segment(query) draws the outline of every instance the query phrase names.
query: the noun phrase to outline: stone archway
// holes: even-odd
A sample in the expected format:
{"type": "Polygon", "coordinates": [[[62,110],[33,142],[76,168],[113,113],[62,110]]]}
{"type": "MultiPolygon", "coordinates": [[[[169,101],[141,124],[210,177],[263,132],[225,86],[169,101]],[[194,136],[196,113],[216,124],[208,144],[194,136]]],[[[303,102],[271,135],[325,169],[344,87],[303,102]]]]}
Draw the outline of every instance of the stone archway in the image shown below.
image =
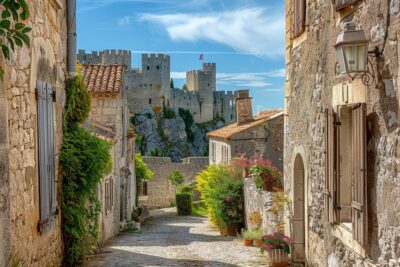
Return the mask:
{"type": "Polygon", "coordinates": [[[292,235],[294,242],[294,252],[292,256],[295,262],[305,262],[306,258],[305,256],[306,244],[305,240],[306,226],[306,215],[305,207],[306,200],[305,196],[306,191],[305,172],[303,157],[299,154],[297,154],[294,161],[293,170],[293,207],[293,235],[292,235]]]}

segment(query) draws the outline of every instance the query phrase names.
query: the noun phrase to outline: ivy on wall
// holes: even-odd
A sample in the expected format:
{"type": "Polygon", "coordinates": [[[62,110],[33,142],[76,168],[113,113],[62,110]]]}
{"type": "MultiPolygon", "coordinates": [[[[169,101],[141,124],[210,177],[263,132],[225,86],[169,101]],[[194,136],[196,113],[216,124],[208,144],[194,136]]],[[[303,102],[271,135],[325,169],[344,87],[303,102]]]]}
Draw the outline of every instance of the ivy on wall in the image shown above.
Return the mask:
{"type": "Polygon", "coordinates": [[[80,76],[71,79],[67,82],[66,95],[66,104],[64,114],[64,123],[63,132],[64,136],[60,159],[60,163],[62,170],[62,208],[63,230],[65,245],[65,250],[64,266],[74,266],[84,261],[86,255],[95,247],[98,236],[98,227],[97,218],[101,210],[101,206],[96,193],[98,184],[102,179],[105,174],[110,172],[112,168],[112,162],[110,154],[111,144],[98,138],[89,130],[84,128],[80,125],[88,116],[90,109],[90,95],[87,91],[80,76]]]}

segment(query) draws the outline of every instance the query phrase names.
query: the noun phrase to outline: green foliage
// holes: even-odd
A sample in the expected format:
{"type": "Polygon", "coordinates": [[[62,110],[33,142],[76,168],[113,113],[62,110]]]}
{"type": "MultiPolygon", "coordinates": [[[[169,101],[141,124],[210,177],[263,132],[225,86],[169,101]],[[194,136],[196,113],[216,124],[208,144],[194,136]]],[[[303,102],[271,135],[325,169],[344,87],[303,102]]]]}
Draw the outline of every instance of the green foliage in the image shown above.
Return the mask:
{"type": "Polygon", "coordinates": [[[179,186],[178,189],[178,193],[192,193],[194,189],[194,186],[179,186]]]}
{"type": "Polygon", "coordinates": [[[194,123],[194,119],[191,113],[188,109],[179,108],[178,111],[180,117],[184,120],[185,124],[185,129],[187,136],[187,138],[189,142],[193,142],[194,138],[194,134],[192,130],[192,127],[194,123]]]}
{"type": "Polygon", "coordinates": [[[170,88],[173,89],[175,88],[173,79],[171,77],[170,84],[170,88]]]}
{"type": "Polygon", "coordinates": [[[247,240],[260,240],[262,237],[262,232],[259,230],[250,230],[243,232],[243,238],[247,240]]]}
{"type": "Polygon", "coordinates": [[[183,84],[182,89],[182,90],[187,91],[188,91],[188,88],[186,84],[183,84]]]}
{"type": "MultiPolygon", "coordinates": [[[[29,47],[30,45],[30,39],[27,34],[31,31],[31,28],[26,26],[24,22],[28,19],[30,15],[29,8],[25,0],[1,0],[0,3],[1,16],[0,23],[0,36],[4,37],[0,39],[0,44],[3,55],[5,59],[10,60],[10,50],[15,51],[15,46],[22,47],[24,46],[29,47]]],[[[4,69],[0,67],[0,79],[3,80],[4,76],[4,69]]]]}
{"type": "Polygon", "coordinates": [[[168,177],[168,180],[171,181],[172,184],[176,186],[179,186],[183,184],[185,180],[185,177],[177,170],[175,170],[171,172],[168,177]]]}
{"type": "Polygon", "coordinates": [[[88,117],[90,112],[91,106],[91,95],[86,89],[81,77],[77,76],[67,81],[66,92],[66,103],[64,113],[64,126],[70,123],[76,122],[81,123],[85,121],[88,117]]]}
{"type": "Polygon", "coordinates": [[[84,260],[85,255],[91,251],[96,244],[98,233],[98,228],[97,219],[101,209],[100,204],[97,198],[97,186],[105,174],[111,172],[112,166],[112,161],[110,153],[111,144],[96,137],[88,130],[80,126],[79,123],[83,122],[88,116],[90,109],[90,96],[83,84],[80,76],[67,80],[66,97],[66,104],[64,113],[63,144],[60,156],[60,163],[62,172],[61,202],[63,221],[63,231],[65,243],[65,253],[64,264],[67,266],[74,266],[84,260]]]}
{"type": "Polygon", "coordinates": [[[176,114],[174,110],[170,108],[166,107],[163,110],[163,118],[168,119],[174,119],[176,116],[176,114]]]}
{"type": "Polygon", "coordinates": [[[60,162],[62,169],[62,204],[63,226],[64,237],[66,248],[65,265],[72,266],[83,261],[84,257],[92,248],[96,243],[98,232],[97,218],[101,209],[96,193],[97,185],[101,180],[103,175],[111,171],[112,165],[110,153],[111,144],[97,138],[88,130],[81,127],[76,123],[70,123],[64,133],[63,145],[60,157],[60,162]]]}
{"type": "Polygon", "coordinates": [[[139,184],[145,180],[150,180],[154,175],[149,169],[146,163],[144,162],[142,157],[140,153],[136,153],[135,156],[135,165],[136,183],[139,184]]]}
{"type": "Polygon", "coordinates": [[[208,215],[208,210],[206,204],[205,205],[204,201],[200,201],[199,203],[193,204],[192,213],[194,215],[205,217],[208,215]]]}
{"type": "Polygon", "coordinates": [[[164,152],[157,149],[158,148],[153,148],[150,152],[150,156],[153,157],[162,157],[164,156],[164,152]]]}
{"type": "Polygon", "coordinates": [[[209,216],[212,223],[221,228],[225,228],[228,224],[243,221],[243,189],[242,191],[243,181],[239,173],[227,166],[221,165],[212,165],[207,167],[207,169],[198,174],[196,178],[197,184],[196,189],[200,191],[205,204],[207,207],[209,216]]]}
{"type": "Polygon", "coordinates": [[[256,159],[252,164],[250,168],[250,175],[254,180],[258,189],[260,189],[271,192],[279,191],[283,189],[283,174],[273,165],[271,161],[266,161],[262,159],[256,159]]]}
{"type": "Polygon", "coordinates": [[[182,216],[183,215],[191,215],[192,213],[192,194],[190,193],[177,193],[176,196],[176,202],[178,215],[182,216]]]}
{"type": "Polygon", "coordinates": [[[148,119],[152,119],[153,117],[152,113],[148,112],[146,112],[145,115],[146,115],[148,119]]]}

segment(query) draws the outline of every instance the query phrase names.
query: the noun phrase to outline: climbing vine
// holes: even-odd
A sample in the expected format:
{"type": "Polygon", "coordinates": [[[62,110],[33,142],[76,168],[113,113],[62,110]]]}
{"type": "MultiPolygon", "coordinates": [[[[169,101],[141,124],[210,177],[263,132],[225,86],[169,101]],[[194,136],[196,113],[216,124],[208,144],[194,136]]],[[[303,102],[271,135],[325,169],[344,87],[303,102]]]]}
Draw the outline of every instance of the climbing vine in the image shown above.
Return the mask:
{"type": "Polygon", "coordinates": [[[94,136],[90,130],[84,128],[80,125],[88,116],[90,109],[90,96],[83,85],[81,77],[78,76],[68,81],[66,91],[66,103],[64,115],[64,123],[63,132],[64,136],[60,159],[60,164],[62,168],[62,203],[63,231],[65,243],[65,254],[64,265],[69,266],[73,266],[84,261],[85,255],[92,250],[96,243],[98,236],[98,227],[97,218],[101,209],[99,200],[97,198],[96,189],[104,174],[109,173],[112,167],[112,163],[110,153],[111,144],[94,136]]]}

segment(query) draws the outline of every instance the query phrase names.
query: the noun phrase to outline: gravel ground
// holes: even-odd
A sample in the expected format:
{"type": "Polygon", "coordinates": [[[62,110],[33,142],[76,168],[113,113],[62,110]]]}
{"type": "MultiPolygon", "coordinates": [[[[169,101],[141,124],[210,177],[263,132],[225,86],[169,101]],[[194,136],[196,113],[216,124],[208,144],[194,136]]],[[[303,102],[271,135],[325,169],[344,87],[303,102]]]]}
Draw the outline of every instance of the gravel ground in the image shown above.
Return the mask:
{"type": "Polygon", "coordinates": [[[137,233],[123,233],[111,240],[108,245],[90,258],[88,266],[93,267],[132,266],[180,266],[184,267],[189,266],[197,267],[220,266],[228,267],[239,266],[266,266],[266,258],[260,252],[258,248],[244,246],[242,240],[230,237],[224,237],[220,236],[217,230],[212,228],[207,219],[208,218],[193,216],[176,216],[176,210],[173,208],[169,208],[151,212],[152,217],[142,226],[141,232],[137,233]]]}

